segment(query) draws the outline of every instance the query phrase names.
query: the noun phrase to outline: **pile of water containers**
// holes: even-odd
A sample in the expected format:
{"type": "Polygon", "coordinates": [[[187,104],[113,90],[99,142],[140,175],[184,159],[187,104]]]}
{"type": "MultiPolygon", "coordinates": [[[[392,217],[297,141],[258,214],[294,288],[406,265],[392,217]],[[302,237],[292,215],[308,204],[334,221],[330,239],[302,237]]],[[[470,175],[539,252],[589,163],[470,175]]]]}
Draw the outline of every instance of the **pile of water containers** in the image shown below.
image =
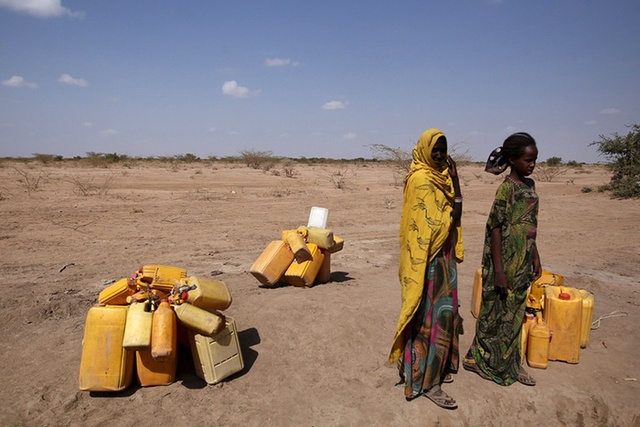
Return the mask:
{"type": "Polygon", "coordinates": [[[228,288],[224,282],[199,276],[188,276],[185,268],[153,264],[143,266],[128,278],[120,279],[100,292],[97,303],[90,308],[86,319],[80,367],[79,389],[88,391],[115,392],[127,389],[135,377],[140,387],[166,385],[175,382],[178,360],[178,345],[183,344],[190,348],[196,375],[210,384],[214,384],[243,369],[244,364],[237,334],[235,320],[223,313],[233,301],[228,288]]]}

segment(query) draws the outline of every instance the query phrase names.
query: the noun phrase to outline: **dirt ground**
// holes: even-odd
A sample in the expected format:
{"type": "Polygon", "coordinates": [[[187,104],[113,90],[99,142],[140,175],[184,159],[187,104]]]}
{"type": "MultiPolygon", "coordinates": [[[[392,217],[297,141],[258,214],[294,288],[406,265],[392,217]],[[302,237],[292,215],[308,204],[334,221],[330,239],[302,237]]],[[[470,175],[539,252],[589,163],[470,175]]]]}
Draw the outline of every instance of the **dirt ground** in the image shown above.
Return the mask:
{"type": "MultiPolygon", "coordinates": [[[[574,168],[548,182],[536,182],[541,201],[538,244],[544,268],[564,276],[567,285],[595,293],[594,321],[604,315],[577,364],[550,362],[547,370],[529,369],[539,383],[534,387],[496,385],[462,369],[444,389],[460,403],[457,410],[447,411],[422,398],[407,403],[397,382],[397,370],[386,362],[401,304],[397,273],[397,240],[402,191],[392,167],[376,163],[309,165],[294,164],[294,178],[286,177],[281,165],[268,172],[226,163],[163,165],[151,164],[91,168],[55,163],[0,163],[0,255],[4,297],[0,301],[0,378],[0,426],[126,425],[323,426],[484,426],[503,425],[640,426],[640,366],[635,359],[640,345],[640,202],[609,199],[606,194],[581,190],[608,183],[610,174],[598,164],[574,168]],[[233,303],[225,313],[236,319],[245,365],[244,370],[217,385],[209,386],[195,376],[188,351],[182,350],[177,381],[169,386],[143,388],[133,385],[122,393],[89,393],[77,389],[85,315],[103,288],[145,264],[163,264],[184,267],[191,274],[223,279],[232,292],[233,303]],[[333,255],[331,282],[309,288],[286,286],[265,288],[247,271],[269,242],[279,238],[282,230],[306,225],[311,206],[329,207],[329,227],[346,241],[343,250],[333,255]]],[[[461,352],[467,351],[476,324],[469,311],[474,273],[480,262],[484,225],[500,178],[484,173],[478,164],[460,167],[464,204],[463,225],[466,259],[459,267],[461,311],[466,332],[461,338],[461,352]]]]}

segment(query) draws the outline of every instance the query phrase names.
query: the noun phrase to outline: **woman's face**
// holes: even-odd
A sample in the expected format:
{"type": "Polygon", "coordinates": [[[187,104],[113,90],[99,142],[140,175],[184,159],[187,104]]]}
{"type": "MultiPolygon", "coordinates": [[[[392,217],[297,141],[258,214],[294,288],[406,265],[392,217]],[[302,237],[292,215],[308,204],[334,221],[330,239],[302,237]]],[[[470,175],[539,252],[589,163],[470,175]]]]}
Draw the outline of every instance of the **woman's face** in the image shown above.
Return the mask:
{"type": "Polygon", "coordinates": [[[534,145],[528,145],[521,156],[511,161],[511,166],[519,176],[529,176],[533,173],[537,159],[538,153],[538,148],[534,145]]]}
{"type": "Polygon", "coordinates": [[[436,165],[439,167],[443,166],[445,164],[447,156],[447,145],[446,138],[440,137],[435,143],[431,152],[431,156],[436,165]]]}

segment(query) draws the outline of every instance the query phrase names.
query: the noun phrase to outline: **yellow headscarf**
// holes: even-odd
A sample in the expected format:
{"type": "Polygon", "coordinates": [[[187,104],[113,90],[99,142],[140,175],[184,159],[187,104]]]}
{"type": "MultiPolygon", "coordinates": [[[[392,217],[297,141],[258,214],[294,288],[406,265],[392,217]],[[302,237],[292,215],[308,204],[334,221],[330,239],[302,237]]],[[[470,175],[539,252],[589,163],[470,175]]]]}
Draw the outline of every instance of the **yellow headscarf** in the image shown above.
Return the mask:
{"type": "Polygon", "coordinates": [[[404,195],[400,231],[399,277],[401,285],[402,307],[389,359],[391,363],[397,361],[405,346],[404,331],[418,308],[423,292],[426,267],[442,248],[449,234],[452,224],[456,229],[455,256],[458,262],[463,261],[463,248],[460,221],[454,224],[451,217],[454,201],[454,190],[447,164],[438,167],[431,156],[434,145],[443,134],[439,129],[429,129],[422,134],[413,150],[413,158],[410,170],[404,180],[404,195]]]}

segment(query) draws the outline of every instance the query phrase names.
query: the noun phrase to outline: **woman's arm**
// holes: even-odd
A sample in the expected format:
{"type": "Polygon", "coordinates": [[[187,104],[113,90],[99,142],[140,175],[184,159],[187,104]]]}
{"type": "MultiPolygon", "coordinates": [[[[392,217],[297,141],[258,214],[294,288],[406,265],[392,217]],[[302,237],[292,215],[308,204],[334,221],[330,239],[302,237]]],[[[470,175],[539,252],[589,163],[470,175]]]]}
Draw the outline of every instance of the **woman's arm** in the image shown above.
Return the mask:
{"type": "Polygon", "coordinates": [[[509,289],[509,285],[506,274],[503,267],[502,252],[502,242],[501,227],[496,227],[491,230],[491,254],[494,267],[494,284],[496,292],[506,296],[509,289]]]}
{"type": "Polygon", "coordinates": [[[456,164],[454,160],[449,156],[447,158],[447,162],[449,169],[449,174],[452,179],[454,190],[454,194],[455,196],[452,214],[452,217],[455,222],[461,219],[462,211],[462,196],[459,181],[456,164]]]}
{"type": "Polygon", "coordinates": [[[539,254],[537,249],[537,245],[534,241],[533,250],[533,264],[534,280],[536,280],[541,276],[542,272],[541,262],[539,254]]]}

